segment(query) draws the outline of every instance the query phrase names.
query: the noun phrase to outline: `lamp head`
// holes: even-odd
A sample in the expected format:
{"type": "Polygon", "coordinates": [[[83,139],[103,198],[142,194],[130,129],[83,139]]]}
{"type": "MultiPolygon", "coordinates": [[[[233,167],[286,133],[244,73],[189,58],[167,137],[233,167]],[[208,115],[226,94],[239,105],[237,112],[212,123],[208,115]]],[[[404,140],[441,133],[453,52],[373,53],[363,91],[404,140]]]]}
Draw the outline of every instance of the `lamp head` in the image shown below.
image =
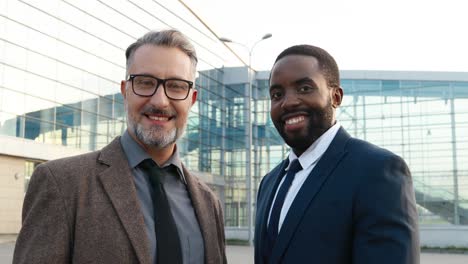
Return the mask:
{"type": "Polygon", "coordinates": [[[218,39],[222,42],[230,43],[233,42],[231,39],[226,38],[222,37],[221,37],[218,39]]]}
{"type": "Polygon", "coordinates": [[[262,38],[262,40],[264,40],[272,37],[272,34],[270,33],[265,34],[262,38]]]}

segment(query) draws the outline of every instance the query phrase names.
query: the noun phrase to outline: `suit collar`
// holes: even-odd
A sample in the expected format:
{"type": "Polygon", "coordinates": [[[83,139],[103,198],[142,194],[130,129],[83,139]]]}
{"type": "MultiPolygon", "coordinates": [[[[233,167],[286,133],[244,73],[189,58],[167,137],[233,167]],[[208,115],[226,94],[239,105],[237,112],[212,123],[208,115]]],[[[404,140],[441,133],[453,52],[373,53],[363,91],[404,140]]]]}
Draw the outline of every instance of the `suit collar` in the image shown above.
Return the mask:
{"type": "MultiPolygon", "coordinates": [[[[149,243],[147,236],[143,217],[138,203],[136,190],[134,186],[133,177],[124,152],[120,143],[120,136],[111,142],[110,144],[103,148],[98,159],[101,163],[108,165],[110,167],[99,175],[105,189],[129,237],[140,263],[150,263],[150,251],[148,247],[149,243]]],[[[197,218],[203,237],[205,248],[205,259],[218,255],[217,248],[217,243],[211,238],[217,238],[216,228],[217,224],[211,213],[206,213],[214,210],[207,201],[211,199],[210,195],[201,185],[197,178],[191,175],[182,164],[182,169],[187,183],[187,187],[197,218]]]]}
{"type": "Polygon", "coordinates": [[[148,247],[149,243],[145,227],[143,216],[137,199],[137,195],[130,168],[127,159],[120,143],[120,137],[118,137],[101,150],[98,161],[108,166],[108,168],[101,172],[99,176],[105,190],[111,201],[135,251],[137,257],[140,263],[150,263],[150,252],[148,247]]]}
{"type": "MultiPolygon", "coordinates": [[[[277,241],[272,251],[271,262],[276,263],[280,262],[281,258],[296,230],[307,208],[311,202],[319,192],[321,188],[346,153],[345,146],[350,136],[343,128],[340,128],[330,145],[304,183],[294,200],[283,223],[281,230],[278,236],[277,241]]],[[[267,217],[269,208],[262,214],[267,217]]],[[[270,196],[274,196],[275,187],[271,192],[270,196]]],[[[283,173],[281,169],[279,174],[283,173]]],[[[263,223],[266,223],[266,217],[265,219],[263,223]]]]}
{"type": "MultiPolygon", "coordinates": [[[[143,161],[147,159],[152,159],[149,155],[141,145],[135,141],[135,140],[129,133],[127,129],[120,138],[120,142],[125,155],[131,169],[136,167],[143,161]]],[[[182,164],[177,148],[176,144],[173,154],[166,163],[162,164],[161,167],[165,167],[170,165],[174,165],[178,171],[178,175],[183,183],[186,184],[186,181],[182,166],[182,164]]]]}
{"type": "MultiPolygon", "coordinates": [[[[289,156],[289,163],[290,165],[293,160],[298,159],[303,169],[305,170],[314,164],[318,162],[318,161],[323,155],[328,148],[335,137],[341,126],[338,121],[332,126],[312,144],[303,154],[297,157],[295,153],[291,150],[289,156]]],[[[288,167],[286,170],[288,170],[289,166],[288,167]]]]}
{"type": "Polygon", "coordinates": [[[283,175],[285,174],[285,171],[289,164],[288,159],[285,159],[269,173],[270,174],[263,179],[267,182],[262,182],[262,193],[269,194],[257,200],[258,205],[256,215],[257,215],[255,232],[256,236],[255,240],[258,240],[259,245],[255,247],[256,255],[261,256],[263,254],[262,250],[265,245],[262,243],[265,243],[267,234],[267,223],[272,202],[279,184],[283,175]]]}

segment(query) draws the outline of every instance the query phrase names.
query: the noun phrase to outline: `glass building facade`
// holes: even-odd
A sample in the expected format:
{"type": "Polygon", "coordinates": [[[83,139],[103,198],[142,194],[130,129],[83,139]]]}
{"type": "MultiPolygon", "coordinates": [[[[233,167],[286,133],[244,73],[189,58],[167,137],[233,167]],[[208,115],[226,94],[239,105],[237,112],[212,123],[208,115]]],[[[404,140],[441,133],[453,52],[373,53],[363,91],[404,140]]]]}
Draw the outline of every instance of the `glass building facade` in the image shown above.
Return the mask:
{"type": "MultiPolygon", "coordinates": [[[[125,49],[130,43],[150,30],[168,28],[176,28],[187,34],[196,47],[200,60],[199,69],[221,68],[227,58],[234,57],[184,6],[173,1],[117,1],[110,3],[103,1],[37,1],[27,0],[21,1],[7,0],[0,3],[0,82],[0,114],[1,134],[30,139],[44,143],[57,144],[87,150],[94,150],[103,146],[116,136],[121,134],[125,127],[122,98],[119,93],[121,80],[125,78],[125,49]]],[[[199,81],[206,83],[212,76],[200,76],[199,81]]]]}
{"type": "MultiPolygon", "coordinates": [[[[226,228],[244,230],[249,224],[249,210],[254,210],[257,187],[262,177],[285,157],[289,150],[277,133],[269,117],[268,72],[257,72],[253,81],[252,100],[248,100],[248,72],[246,67],[234,68],[224,66],[237,58],[187,8],[177,1],[97,1],[57,0],[51,1],[7,0],[0,3],[0,139],[18,139],[48,146],[61,146],[66,149],[85,151],[100,149],[126,129],[123,99],[120,93],[120,81],[125,78],[125,48],[135,40],[151,29],[177,28],[186,34],[195,45],[199,58],[199,70],[196,85],[199,92],[197,103],[193,106],[185,136],[177,143],[184,164],[209,184],[220,197],[224,205],[226,228]],[[248,205],[249,186],[251,186],[252,204],[248,205]],[[252,149],[252,160],[247,160],[247,149],[252,149]],[[247,146],[248,136],[252,137],[252,146],[247,146]],[[248,182],[249,165],[253,182],[248,182]],[[248,123],[250,111],[252,124],[248,123]]],[[[342,107],[338,111],[338,120],[353,135],[394,151],[405,159],[412,170],[421,223],[468,225],[468,73],[431,73],[342,71],[342,82],[345,94],[342,107]]],[[[18,157],[24,165],[24,188],[34,167],[48,158],[30,154],[26,151],[18,157]]],[[[10,176],[0,170],[0,190],[4,184],[2,179],[10,176]]],[[[11,153],[2,153],[0,147],[0,156],[17,156],[11,153]]],[[[0,196],[0,206],[9,199],[0,196]]]]}
{"type": "Polygon", "coordinates": [[[345,128],[356,137],[367,140],[395,152],[406,160],[412,173],[417,202],[419,206],[420,220],[421,224],[446,223],[468,225],[468,73],[400,72],[351,72],[343,73],[342,83],[346,96],[338,116],[345,128]]]}
{"type": "MultiPolygon", "coordinates": [[[[239,151],[227,153],[220,139],[228,123],[240,122],[242,108],[235,108],[236,114],[226,111],[224,103],[232,93],[238,93],[235,87],[223,89],[222,84],[222,68],[230,61],[238,62],[236,56],[181,2],[168,0],[108,1],[52,0],[48,1],[30,0],[0,0],[0,140],[7,148],[0,147],[0,162],[7,163],[12,159],[23,164],[22,168],[16,166],[14,170],[0,172],[0,193],[11,192],[13,185],[16,191],[14,195],[17,206],[9,206],[12,196],[0,196],[0,210],[4,213],[7,208],[17,223],[7,227],[3,223],[9,221],[0,216],[0,233],[15,233],[19,229],[22,198],[31,173],[35,166],[53,156],[67,155],[100,149],[126,129],[123,99],[120,93],[120,81],[125,79],[125,49],[135,40],[149,31],[174,28],[184,33],[195,46],[199,59],[196,85],[199,92],[199,100],[192,109],[186,135],[179,143],[178,147],[186,165],[211,185],[220,196],[224,198],[224,177],[226,173],[239,174],[239,169],[231,169],[240,164],[245,164],[245,158],[239,151]],[[29,151],[28,148],[37,149],[37,144],[45,146],[38,151],[29,151]],[[232,116],[229,122],[225,115],[232,116]]],[[[224,141],[223,144],[237,144],[236,138],[224,141]]],[[[233,127],[232,131],[242,129],[233,127]]]]}
{"type": "MultiPolygon", "coordinates": [[[[390,150],[404,158],[408,164],[412,173],[421,224],[445,224],[468,225],[468,73],[440,72],[345,71],[341,71],[341,84],[344,90],[344,99],[337,113],[337,118],[345,129],[353,136],[370,142],[390,150]]],[[[255,103],[256,129],[256,148],[260,156],[269,154],[269,158],[260,158],[260,160],[272,160],[277,163],[279,157],[285,156],[285,150],[272,134],[276,134],[268,118],[268,72],[263,72],[257,82],[258,96],[255,103]]],[[[271,164],[260,164],[259,172],[260,176],[270,169],[271,164]]]]}

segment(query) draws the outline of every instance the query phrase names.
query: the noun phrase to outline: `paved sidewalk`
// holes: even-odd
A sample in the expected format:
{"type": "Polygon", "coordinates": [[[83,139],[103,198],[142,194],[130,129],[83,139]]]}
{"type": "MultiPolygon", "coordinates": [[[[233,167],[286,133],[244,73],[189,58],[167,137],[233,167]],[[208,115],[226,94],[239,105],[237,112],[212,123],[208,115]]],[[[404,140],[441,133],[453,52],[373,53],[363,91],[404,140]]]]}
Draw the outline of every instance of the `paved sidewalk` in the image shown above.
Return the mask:
{"type": "MultiPolygon", "coordinates": [[[[421,264],[468,264],[468,254],[461,254],[422,253],[421,256],[421,264]]],[[[227,253],[228,263],[233,264],[248,264],[253,263],[253,248],[245,246],[227,246],[227,253]]],[[[3,264],[11,263],[13,254],[14,246],[14,241],[17,236],[5,235],[0,235],[0,263],[3,264]]]]}
{"type": "Polygon", "coordinates": [[[11,242],[12,243],[16,241],[17,235],[11,234],[0,234],[0,244],[7,243],[11,242]]]}
{"type": "MultiPolygon", "coordinates": [[[[468,264],[468,254],[455,254],[433,253],[421,253],[421,264],[468,264]]],[[[245,246],[227,246],[227,253],[228,263],[233,264],[246,264],[253,263],[253,248],[245,246]]]]}

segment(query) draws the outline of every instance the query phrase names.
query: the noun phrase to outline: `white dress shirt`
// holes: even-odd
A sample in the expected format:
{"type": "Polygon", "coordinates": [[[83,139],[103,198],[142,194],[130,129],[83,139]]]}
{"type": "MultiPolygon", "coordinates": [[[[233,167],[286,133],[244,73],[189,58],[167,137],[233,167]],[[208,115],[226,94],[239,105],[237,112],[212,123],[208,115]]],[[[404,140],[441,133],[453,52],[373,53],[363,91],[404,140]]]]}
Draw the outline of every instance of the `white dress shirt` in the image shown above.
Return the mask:
{"type": "MultiPolygon", "coordinates": [[[[291,164],[297,157],[303,169],[296,173],[294,180],[293,180],[286,196],[281,211],[278,226],[278,235],[279,233],[283,222],[295,198],[303,184],[331,143],[340,127],[340,124],[337,122],[321,136],[298,158],[295,154],[292,150],[289,154],[289,164],[291,164]]],[[[268,220],[269,224],[272,208],[279,190],[285,179],[284,176],[277,188],[274,199],[271,205],[268,220]]],[[[286,171],[289,169],[289,165],[287,166],[286,171]]]]}

